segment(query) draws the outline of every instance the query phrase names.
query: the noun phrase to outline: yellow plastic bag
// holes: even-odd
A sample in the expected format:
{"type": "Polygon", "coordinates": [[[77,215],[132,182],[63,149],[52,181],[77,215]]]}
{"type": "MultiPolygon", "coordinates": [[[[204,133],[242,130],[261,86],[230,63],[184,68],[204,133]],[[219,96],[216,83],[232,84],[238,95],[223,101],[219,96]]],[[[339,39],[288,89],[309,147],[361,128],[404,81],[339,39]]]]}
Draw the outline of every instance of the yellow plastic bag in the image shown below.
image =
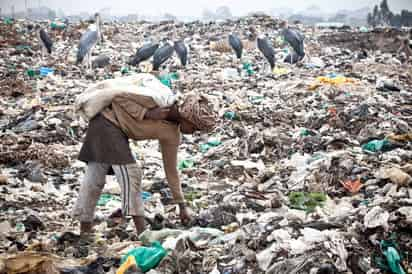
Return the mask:
{"type": "Polygon", "coordinates": [[[309,86],[309,90],[314,90],[321,86],[326,84],[336,86],[343,84],[347,84],[348,83],[353,84],[357,82],[354,79],[345,77],[343,76],[338,76],[333,78],[322,76],[320,76],[316,78],[316,81],[309,86]]]}

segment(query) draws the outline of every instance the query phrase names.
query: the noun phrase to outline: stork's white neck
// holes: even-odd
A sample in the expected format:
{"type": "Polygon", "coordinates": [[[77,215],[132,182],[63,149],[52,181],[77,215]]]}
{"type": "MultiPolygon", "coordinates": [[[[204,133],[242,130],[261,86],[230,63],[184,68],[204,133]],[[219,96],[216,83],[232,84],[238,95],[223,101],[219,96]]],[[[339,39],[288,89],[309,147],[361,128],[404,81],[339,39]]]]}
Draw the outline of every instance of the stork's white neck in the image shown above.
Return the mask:
{"type": "Polygon", "coordinates": [[[91,31],[98,31],[98,26],[97,28],[96,24],[93,24],[89,25],[88,29],[91,31]]]}
{"type": "Polygon", "coordinates": [[[99,15],[95,17],[96,25],[96,30],[98,33],[100,37],[101,29],[101,20],[99,15]]]}

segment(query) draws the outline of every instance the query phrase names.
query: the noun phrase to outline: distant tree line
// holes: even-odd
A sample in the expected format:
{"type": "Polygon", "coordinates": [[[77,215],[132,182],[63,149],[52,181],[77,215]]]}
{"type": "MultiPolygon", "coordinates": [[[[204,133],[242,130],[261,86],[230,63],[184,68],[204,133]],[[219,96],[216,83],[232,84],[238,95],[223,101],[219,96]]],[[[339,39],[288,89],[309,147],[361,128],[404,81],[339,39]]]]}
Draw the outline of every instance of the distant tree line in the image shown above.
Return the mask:
{"type": "Polygon", "coordinates": [[[369,25],[374,27],[379,25],[399,27],[404,26],[412,26],[412,12],[407,10],[402,10],[400,14],[395,14],[390,10],[388,5],[387,0],[382,0],[379,6],[375,4],[373,11],[367,15],[367,21],[369,25]]]}

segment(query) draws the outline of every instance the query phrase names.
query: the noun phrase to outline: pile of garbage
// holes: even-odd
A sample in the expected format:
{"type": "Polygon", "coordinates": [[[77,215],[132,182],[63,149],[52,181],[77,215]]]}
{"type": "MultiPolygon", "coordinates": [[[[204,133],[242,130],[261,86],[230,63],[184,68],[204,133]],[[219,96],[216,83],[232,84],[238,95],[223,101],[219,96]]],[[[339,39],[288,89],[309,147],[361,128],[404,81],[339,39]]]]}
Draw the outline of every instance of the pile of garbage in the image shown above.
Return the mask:
{"type": "Polygon", "coordinates": [[[81,33],[88,27],[83,23],[54,28],[43,22],[54,42],[54,52],[42,60],[35,32],[30,30],[35,23],[24,20],[0,22],[0,228],[0,273],[209,273],[397,273],[412,273],[412,127],[411,94],[412,80],[411,60],[403,60],[402,53],[374,48],[348,47],[335,37],[376,37],[372,29],[365,32],[320,30],[300,25],[295,25],[305,36],[306,58],[295,65],[283,63],[281,59],[291,51],[279,37],[279,21],[266,16],[251,16],[232,21],[202,23],[149,22],[129,23],[105,22],[103,26],[104,43],[96,45],[93,54],[94,65],[91,72],[75,64],[77,47],[81,33]],[[161,71],[162,82],[183,94],[193,92],[206,95],[219,111],[219,127],[208,135],[183,136],[178,156],[184,193],[195,217],[189,228],[182,226],[163,172],[161,155],[156,141],[133,142],[130,147],[143,166],[143,195],[148,229],[138,237],[131,221],[120,217],[115,213],[120,207],[120,187],[110,175],[98,204],[95,233],[85,240],[78,234],[78,225],[70,215],[86,166],[76,159],[87,125],[73,110],[74,99],[88,86],[101,80],[121,77],[139,72],[143,68],[126,65],[146,37],[154,39],[184,39],[190,49],[188,66],[182,68],[174,56],[161,71]],[[244,38],[252,24],[260,33],[266,33],[276,48],[276,68],[268,74],[264,69],[265,60],[257,48],[246,49],[240,62],[233,53],[210,50],[210,42],[225,39],[231,31],[244,38]]]}

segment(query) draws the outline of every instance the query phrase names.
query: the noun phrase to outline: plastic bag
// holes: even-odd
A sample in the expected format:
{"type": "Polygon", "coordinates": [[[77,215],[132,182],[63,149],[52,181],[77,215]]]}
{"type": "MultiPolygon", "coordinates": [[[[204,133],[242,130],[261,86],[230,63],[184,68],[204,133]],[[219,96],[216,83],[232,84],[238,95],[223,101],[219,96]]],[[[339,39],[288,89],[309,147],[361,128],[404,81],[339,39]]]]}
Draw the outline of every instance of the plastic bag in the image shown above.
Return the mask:
{"type": "Polygon", "coordinates": [[[314,192],[310,193],[298,192],[291,192],[289,195],[289,200],[292,208],[304,210],[308,212],[312,212],[318,206],[322,206],[323,204],[325,200],[326,202],[326,195],[323,193],[314,192]]]}
{"type": "Polygon", "coordinates": [[[407,186],[411,184],[412,182],[412,177],[408,174],[400,169],[396,167],[391,167],[387,168],[383,168],[378,172],[376,176],[379,178],[384,179],[388,179],[392,182],[400,186],[407,186]]]}
{"type": "Polygon", "coordinates": [[[189,168],[193,168],[194,166],[195,165],[193,160],[184,160],[180,161],[178,165],[178,169],[181,170],[189,168]]]}
{"type": "Polygon", "coordinates": [[[40,75],[42,76],[46,76],[50,74],[53,74],[54,70],[53,68],[43,67],[41,67],[40,70],[40,75]]]}
{"type": "Polygon", "coordinates": [[[166,228],[158,231],[147,230],[140,234],[139,239],[143,244],[147,244],[151,242],[159,241],[163,241],[165,239],[169,237],[175,237],[179,236],[182,232],[181,230],[174,229],[170,229],[166,228]]]}
{"type": "Polygon", "coordinates": [[[51,29],[65,29],[66,27],[66,25],[64,23],[60,22],[52,22],[50,25],[51,29]]]}
{"type": "Polygon", "coordinates": [[[380,257],[376,257],[375,260],[376,265],[381,269],[385,271],[390,271],[391,273],[398,274],[406,274],[400,263],[401,263],[402,259],[403,256],[397,251],[398,245],[393,240],[389,240],[389,241],[382,240],[380,243],[380,247],[385,258],[380,257]]]}
{"type": "Polygon", "coordinates": [[[172,82],[173,80],[177,80],[179,79],[179,75],[176,73],[171,73],[169,74],[163,75],[158,78],[162,84],[168,87],[168,88],[172,88],[172,82]]]}
{"type": "Polygon", "coordinates": [[[392,144],[387,140],[385,139],[383,140],[374,140],[362,145],[362,149],[365,151],[375,152],[386,151],[390,150],[392,148],[392,144]]]}
{"type": "Polygon", "coordinates": [[[98,206],[104,206],[108,203],[113,200],[115,201],[119,201],[121,200],[120,197],[112,195],[113,194],[102,194],[99,199],[97,203],[98,206]]]}
{"type": "MultiPolygon", "coordinates": [[[[156,267],[160,262],[167,254],[167,252],[162,246],[159,242],[156,241],[152,243],[151,247],[142,247],[136,248],[127,253],[122,259],[121,264],[125,264],[131,265],[130,262],[131,259],[128,259],[130,256],[133,257],[138,267],[144,272],[146,272],[156,267]]],[[[117,274],[121,274],[118,270],[117,274]]]]}
{"type": "Polygon", "coordinates": [[[360,178],[359,178],[355,180],[348,180],[344,182],[341,182],[341,183],[345,189],[347,189],[349,192],[353,194],[358,193],[363,186],[361,182],[360,178]]]}
{"type": "Polygon", "coordinates": [[[110,105],[114,97],[123,93],[129,93],[151,97],[159,107],[168,107],[174,104],[177,98],[176,94],[169,88],[164,85],[154,76],[150,74],[143,73],[120,78],[105,80],[91,86],[76,98],[75,105],[75,111],[86,120],[88,120],[92,118],[107,106],[110,105]]]}
{"type": "Polygon", "coordinates": [[[206,144],[201,144],[200,146],[201,152],[205,153],[206,152],[211,148],[214,147],[219,146],[222,142],[220,140],[212,138],[210,138],[206,144]]]}
{"type": "Polygon", "coordinates": [[[243,64],[243,69],[246,73],[249,76],[253,75],[255,72],[253,68],[251,63],[246,62],[244,63],[243,64]]]}

